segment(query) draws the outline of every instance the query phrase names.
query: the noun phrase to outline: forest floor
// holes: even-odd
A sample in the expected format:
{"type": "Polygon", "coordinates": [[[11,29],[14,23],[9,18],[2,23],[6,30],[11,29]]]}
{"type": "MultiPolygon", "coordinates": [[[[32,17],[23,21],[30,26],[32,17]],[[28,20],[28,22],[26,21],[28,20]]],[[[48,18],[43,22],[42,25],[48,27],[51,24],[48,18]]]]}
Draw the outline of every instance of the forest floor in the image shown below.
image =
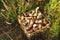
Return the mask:
{"type": "MultiPolygon", "coordinates": [[[[36,8],[36,7],[40,7],[39,11],[42,11],[40,12],[44,14],[42,15],[46,16],[44,17],[49,20],[51,24],[50,25],[50,29],[52,30],[48,31],[51,33],[49,35],[51,36],[49,36],[51,40],[60,40],[60,0],[47,0],[49,1],[45,0],[44,1],[36,0],[28,0],[30,1],[26,0],[21,0],[23,1],[19,0],[0,0],[0,40],[28,40],[28,39],[23,31],[20,27],[20,25],[17,19],[17,16],[20,15],[22,14],[20,13],[24,13],[36,8]],[[6,23],[7,22],[9,23],[6,23]],[[10,24],[11,23],[13,24],[10,24]]],[[[46,37],[44,37],[46,33],[45,34],[44,33],[42,37],[41,35],[42,39],[40,39],[37,37],[36,37],[37,39],[33,39],[31,40],[35,40],[39,39],[37,40],[46,40],[44,38],[46,37]]]]}

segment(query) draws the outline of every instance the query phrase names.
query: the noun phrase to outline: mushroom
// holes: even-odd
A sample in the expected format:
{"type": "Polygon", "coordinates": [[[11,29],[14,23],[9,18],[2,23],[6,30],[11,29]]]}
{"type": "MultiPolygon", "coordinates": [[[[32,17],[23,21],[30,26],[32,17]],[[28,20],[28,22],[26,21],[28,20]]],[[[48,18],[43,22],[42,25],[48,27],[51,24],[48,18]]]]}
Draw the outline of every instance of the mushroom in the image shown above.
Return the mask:
{"type": "Polygon", "coordinates": [[[37,16],[37,13],[34,13],[34,16],[37,16]]]}
{"type": "Polygon", "coordinates": [[[38,20],[36,20],[35,23],[38,23],[38,20]]]}
{"type": "Polygon", "coordinates": [[[37,24],[33,24],[33,28],[36,28],[37,24]]]}
{"type": "Polygon", "coordinates": [[[42,25],[43,24],[39,24],[38,26],[40,30],[42,26],[42,25]]]}
{"type": "Polygon", "coordinates": [[[35,31],[39,29],[37,24],[33,24],[33,30],[35,31]]]}
{"type": "Polygon", "coordinates": [[[36,14],[39,8],[38,6],[36,9],[36,14]]]}
{"type": "Polygon", "coordinates": [[[30,30],[26,32],[30,33],[34,32],[33,28],[32,30],[31,28],[30,30]]]}
{"type": "Polygon", "coordinates": [[[42,23],[42,20],[36,20],[35,23],[42,23]]]}
{"type": "Polygon", "coordinates": [[[31,17],[32,15],[30,12],[29,16],[31,17]]]}
{"type": "Polygon", "coordinates": [[[38,20],[38,23],[42,23],[42,20],[38,20]]]}
{"type": "Polygon", "coordinates": [[[37,19],[39,19],[43,18],[42,13],[38,13],[37,19]]]}
{"type": "Polygon", "coordinates": [[[34,21],[30,20],[30,26],[34,23],[32,22],[34,21]]]}
{"type": "Polygon", "coordinates": [[[32,12],[32,16],[34,12],[34,11],[33,9],[32,12]]]}
{"type": "Polygon", "coordinates": [[[24,16],[21,16],[21,20],[25,19],[24,18],[24,16]]]}

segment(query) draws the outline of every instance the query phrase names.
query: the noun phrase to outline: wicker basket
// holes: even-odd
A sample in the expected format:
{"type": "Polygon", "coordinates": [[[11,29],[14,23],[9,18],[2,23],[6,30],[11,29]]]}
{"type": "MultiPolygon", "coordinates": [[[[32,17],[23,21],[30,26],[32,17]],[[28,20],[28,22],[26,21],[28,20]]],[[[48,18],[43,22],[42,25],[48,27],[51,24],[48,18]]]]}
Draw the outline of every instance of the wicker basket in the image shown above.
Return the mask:
{"type": "Polygon", "coordinates": [[[30,39],[36,35],[42,34],[40,35],[46,34],[44,33],[50,29],[49,27],[50,23],[44,16],[38,9],[40,8],[38,6],[37,8],[28,12],[24,13],[20,15],[18,15],[18,21],[21,26],[20,26],[28,38],[29,39],[30,39]]]}

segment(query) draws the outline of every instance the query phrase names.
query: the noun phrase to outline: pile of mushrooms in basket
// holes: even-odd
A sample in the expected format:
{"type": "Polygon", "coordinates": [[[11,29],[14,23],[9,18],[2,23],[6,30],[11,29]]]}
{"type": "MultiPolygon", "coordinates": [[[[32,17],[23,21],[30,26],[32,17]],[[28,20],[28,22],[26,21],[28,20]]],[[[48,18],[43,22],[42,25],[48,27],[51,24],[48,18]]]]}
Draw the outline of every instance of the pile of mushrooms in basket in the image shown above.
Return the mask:
{"type": "Polygon", "coordinates": [[[44,16],[38,9],[40,8],[38,6],[37,8],[28,12],[24,13],[23,13],[20,15],[18,15],[18,21],[21,26],[22,30],[23,30],[27,37],[33,36],[35,33],[39,32],[43,32],[49,28],[49,25],[50,23],[44,16]]]}

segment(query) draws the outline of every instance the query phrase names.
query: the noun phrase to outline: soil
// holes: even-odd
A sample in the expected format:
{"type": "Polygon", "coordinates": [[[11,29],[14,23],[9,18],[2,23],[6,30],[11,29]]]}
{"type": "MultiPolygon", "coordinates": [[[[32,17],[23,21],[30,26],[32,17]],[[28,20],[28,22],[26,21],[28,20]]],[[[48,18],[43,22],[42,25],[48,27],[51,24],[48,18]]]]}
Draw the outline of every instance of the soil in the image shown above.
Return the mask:
{"type": "Polygon", "coordinates": [[[10,25],[7,24],[6,23],[5,24],[3,19],[0,19],[0,38],[1,40],[10,40],[13,39],[13,40],[27,40],[26,36],[24,35],[23,31],[20,28],[18,25],[20,24],[16,23],[15,24],[14,23],[10,25]],[[12,38],[10,39],[10,37],[12,38]],[[9,37],[9,36],[11,36],[9,37]],[[9,35],[9,36],[8,35],[9,35]]]}
{"type": "MultiPolygon", "coordinates": [[[[6,24],[4,20],[5,19],[0,19],[0,40],[13,40],[11,39],[16,40],[28,40],[28,39],[21,28],[20,29],[20,25],[17,23],[19,22],[14,23],[10,25],[6,24]]],[[[45,34],[45,32],[42,34],[41,32],[40,34],[33,37],[32,36],[30,40],[46,40],[47,38],[45,34]],[[40,36],[39,37],[39,35],[40,35],[40,36]]],[[[46,31],[46,33],[47,33],[47,32],[46,31]]]]}

